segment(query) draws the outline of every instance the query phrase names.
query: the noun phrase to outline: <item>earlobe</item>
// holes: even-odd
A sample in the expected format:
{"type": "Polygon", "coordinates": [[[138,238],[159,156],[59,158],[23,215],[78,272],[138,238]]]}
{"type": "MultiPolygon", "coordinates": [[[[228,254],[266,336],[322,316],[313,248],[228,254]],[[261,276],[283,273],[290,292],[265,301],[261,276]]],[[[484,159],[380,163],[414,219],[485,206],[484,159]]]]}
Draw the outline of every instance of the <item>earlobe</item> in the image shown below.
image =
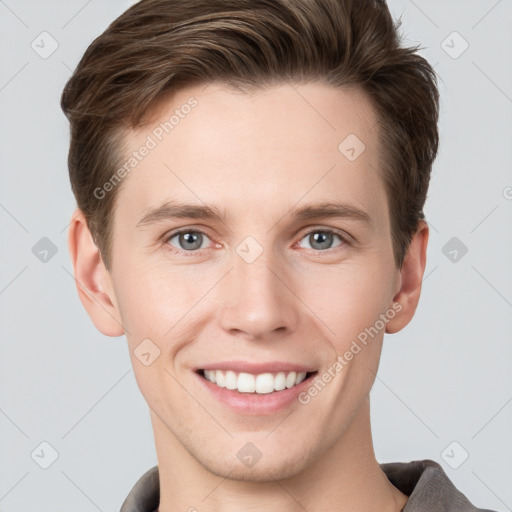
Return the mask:
{"type": "Polygon", "coordinates": [[[421,290],[421,286],[426,264],[426,254],[428,242],[429,231],[428,224],[421,219],[418,224],[418,228],[416,232],[413,236],[408,248],[400,271],[401,285],[399,290],[393,299],[393,302],[400,305],[400,310],[398,314],[386,324],[386,333],[394,333],[399,331],[405,327],[411,320],[414,315],[419,301],[421,290]]]}
{"type": "Polygon", "coordinates": [[[99,331],[108,336],[121,336],[124,332],[114,294],[108,274],[98,249],[93,239],[82,211],[77,209],[73,214],[71,223],[68,232],[68,247],[72,262],[75,280],[79,297],[91,319],[99,331]]]}

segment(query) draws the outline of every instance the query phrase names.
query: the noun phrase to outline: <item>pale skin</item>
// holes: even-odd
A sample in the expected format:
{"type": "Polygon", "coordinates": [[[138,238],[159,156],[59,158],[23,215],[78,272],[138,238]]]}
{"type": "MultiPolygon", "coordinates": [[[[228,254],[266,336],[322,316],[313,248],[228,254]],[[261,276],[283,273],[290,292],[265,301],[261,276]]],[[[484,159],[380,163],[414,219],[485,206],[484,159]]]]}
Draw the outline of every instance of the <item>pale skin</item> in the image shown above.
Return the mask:
{"type": "Polygon", "coordinates": [[[126,335],[137,383],[150,408],[160,476],[160,512],[186,511],[194,507],[198,512],[267,511],[401,511],[408,498],[390,483],[375,458],[371,435],[369,397],[379,363],[384,333],[396,333],[411,321],[418,303],[426,260],[428,225],[421,220],[400,269],[394,261],[387,196],[379,173],[380,161],[375,113],[361,91],[337,89],[320,83],[277,85],[248,94],[235,92],[222,83],[185,88],[161,105],[148,126],[126,134],[127,147],[134,150],[142,145],[152,130],[193,95],[199,104],[122,181],[115,206],[111,272],[106,270],[80,210],[75,211],[69,233],[69,247],[80,298],[96,327],[107,336],[126,335]],[[283,361],[313,365],[322,374],[365,328],[372,326],[395,303],[402,308],[322,391],[306,405],[297,402],[273,415],[240,415],[206,393],[193,370],[199,365],[226,360],[283,361]],[[137,226],[149,210],[170,200],[219,208],[225,219],[167,218],[137,226]],[[366,213],[369,220],[349,216],[300,220],[289,210],[327,202],[343,203],[366,213]],[[355,161],[348,160],[337,147],[348,134],[356,134],[367,148],[355,161]],[[133,352],[144,338],[153,341],[161,355],[149,366],[142,365],[133,352]],[[235,250],[250,235],[262,247],[262,254],[249,264],[235,250]],[[251,468],[241,463],[236,454],[248,441],[256,445],[263,457],[251,468]],[[201,232],[200,249],[190,250],[175,233],[179,230],[201,232]],[[328,230],[335,231],[325,249],[309,235],[328,230]]]}

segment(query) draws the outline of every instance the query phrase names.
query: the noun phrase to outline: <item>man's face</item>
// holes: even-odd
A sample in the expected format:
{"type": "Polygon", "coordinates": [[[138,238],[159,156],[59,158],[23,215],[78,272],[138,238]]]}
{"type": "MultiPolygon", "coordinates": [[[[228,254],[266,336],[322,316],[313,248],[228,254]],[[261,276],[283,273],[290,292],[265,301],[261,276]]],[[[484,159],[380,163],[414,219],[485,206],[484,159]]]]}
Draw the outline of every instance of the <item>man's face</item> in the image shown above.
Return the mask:
{"type": "MultiPolygon", "coordinates": [[[[238,93],[221,84],[185,89],[174,95],[147,127],[127,135],[127,158],[144,144],[151,148],[120,186],[115,209],[111,280],[115,304],[126,332],[137,383],[150,407],[157,446],[183,450],[214,474],[253,481],[292,476],[313,463],[339,440],[367,398],[377,371],[384,330],[378,316],[390,310],[400,285],[400,273],[394,264],[387,199],[381,176],[375,114],[361,92],[341,90],[320,84],[277,86],[251,94],[238,93]],[[310,373],[302,384],[270,393],[252,393],[226,389],[206,380],[199,370],[228,368],[231,363],[237,385],[240,372],[254,375],[283,372],[290,383],[289,370],[297,366],[310,373]],[[198,218],[194,216],[169,216],[171,208],[150,216],[152,211],[170,203],[215,209],[222,218],[198,218]],[[314,208],[327,203],[340,205],[341,216],[301,216],[296,213],[307,207],[314,208]],[[182,115],[169,134],[157,128],[193,96],[198,104],[180,111],[182,115]],[[330,369],[335,376],[315,394],[307,390],[330,369]],[[336,359],[352,349],[355,339],[360,349],[336,371],[336,359]],[[242,462],[259,452],[262,456],[255,464],[242,462]],[[362,333],[367,332],[367,344],[360,342],[362,333]]],[[[283,386],[265,376],[258,380],[263,389],[268,382],[283,386]]]]}

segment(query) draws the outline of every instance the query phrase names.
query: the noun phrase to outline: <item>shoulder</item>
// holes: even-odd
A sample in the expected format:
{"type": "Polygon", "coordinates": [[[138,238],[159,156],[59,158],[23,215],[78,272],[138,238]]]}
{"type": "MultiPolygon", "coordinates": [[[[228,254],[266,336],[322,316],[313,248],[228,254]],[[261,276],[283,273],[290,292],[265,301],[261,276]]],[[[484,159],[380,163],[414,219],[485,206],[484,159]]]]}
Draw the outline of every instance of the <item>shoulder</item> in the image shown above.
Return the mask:
{"type": "Polygon", "coordinates": [[[120,512],[152,512],[158,508],[160,496],[159,483],[159,475],[158,466],[154,466],[143,474],[137,481],[121,506],[120,512]]]}
{"type": "Polygon", "coordinates": [[[464,494],[457,489],[446,474],[440,464],[432,460],[426,459],[408,462],[396,462],[379,464],[392,484],[409,497],[409,498],[402,512],[494,512],[487,509],[480,509],[476,507],[468,500],[464,494]]]}

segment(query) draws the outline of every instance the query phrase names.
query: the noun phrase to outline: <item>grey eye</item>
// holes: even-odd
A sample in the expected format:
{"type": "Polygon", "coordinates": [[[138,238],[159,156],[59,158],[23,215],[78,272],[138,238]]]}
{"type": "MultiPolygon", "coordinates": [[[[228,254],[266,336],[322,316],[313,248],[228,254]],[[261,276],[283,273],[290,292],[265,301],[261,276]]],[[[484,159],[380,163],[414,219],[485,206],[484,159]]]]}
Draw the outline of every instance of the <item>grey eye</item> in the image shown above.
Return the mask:
{"type": "Polygon", "coordinates": [[[317,250],[323,250],[332,248],[333,241],[335,237],[341,240],[340,235],[328,230],[317,230],[311,232],[302,239],[307,241],[309,244],[309,248],[317,250]]]}
{"type": "Polygon", "coordinates": [[[204,237],[203,233],[196,231],[184,231],[175,234],[169,238],[168,243],[176,247],[175,245],[170,242],[177,237],[179,246],[176,248],[188,251],[196,250],[202,247],[204,237]]]}

